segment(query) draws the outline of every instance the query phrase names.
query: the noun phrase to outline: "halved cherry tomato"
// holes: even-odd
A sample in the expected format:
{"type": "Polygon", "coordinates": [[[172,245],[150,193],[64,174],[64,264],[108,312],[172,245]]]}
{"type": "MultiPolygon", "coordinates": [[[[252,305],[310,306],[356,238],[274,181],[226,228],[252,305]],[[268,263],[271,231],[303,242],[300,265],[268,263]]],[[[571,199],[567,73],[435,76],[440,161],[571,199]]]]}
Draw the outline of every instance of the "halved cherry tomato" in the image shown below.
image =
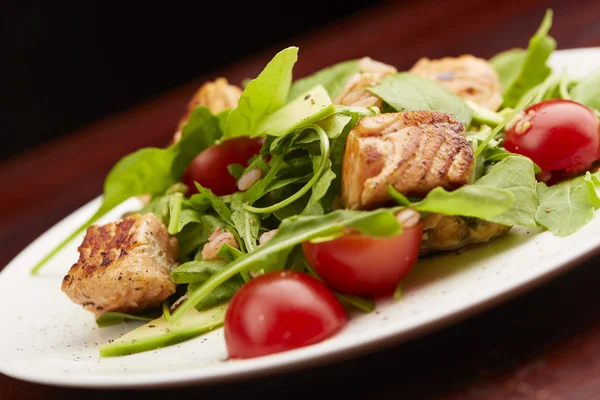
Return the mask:
{"type": "Polygon", "coordinates": [[[551,99],[534,104],[526,109],[523,116],[516,121],[506,132],[504,145],[507,151],[523,155],[533,160],[544,172],[559,171],[569,174],[581,173],[589,169],[592,163],[599,158],[600,143],[599,132],[599,122],[593,111],[584,105],[574,101],[562,99],[551,99]]]}
{"type": "Polygon", "coordinates": [[[391,294],[399,283],[410,271],[416,262],[418,257],[422,240],[423,226],[419,223],[411,227],[404,228],[402,233],[396,236],[385,238],[370,237],[360,233],[351,233],[325,242],[304,242],[302,246],[307,260],[315,271],[329,287],[338,292],[355,295],[370,295],[376,297],[381,297],[391,294]]]}
{"type": "Polygon", "coordinates": [[[194,182],[199,182],[202,186],[212,190],[217,196],[231,194],[237,191],[236,180],[229,172],[227,167],[232,164],[240,164],[246,167],[250,158],[259,152],[264,141],[264,138],[251,138],[242,136],[226,140],[218,144],[212,146],[203,151],[193,159],[186,169],[181,180],[189,187],[189,194],[198,193],[194,182]]]}
{"type": "Polygon", "coordinates": [[[313,344],[327,339],[344,327],[348,320],[345,309],[332,291],[321,282],[310,275],[292,270],[268,272],[253,279],[241,287],[231,299],[226,314],[224,324],[224,333],[227,351],[230,358],[238,359],[256,357],[289,350],[313,344]]]}

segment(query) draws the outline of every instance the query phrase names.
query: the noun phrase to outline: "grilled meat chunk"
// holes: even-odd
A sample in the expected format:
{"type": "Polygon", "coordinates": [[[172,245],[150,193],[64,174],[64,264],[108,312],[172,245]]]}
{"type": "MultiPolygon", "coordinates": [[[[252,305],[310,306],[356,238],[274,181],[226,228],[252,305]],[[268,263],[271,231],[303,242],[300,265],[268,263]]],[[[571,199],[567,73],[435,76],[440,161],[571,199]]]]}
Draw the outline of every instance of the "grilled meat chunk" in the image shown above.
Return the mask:
{"type": "Polygon", "coordinates": [[[463,247],[468,244],[489,242],[491,240],[502,236],[510,230],[511,226],[490,222],[475,218],[437,214],[431,214],[422,219],[424,234],[420,252],[423,254],[434,252],[456,250],[463,247]]]}
{"type": "Polygon", "coordinates": [[[355,209],[368,209],[383,205],[391,200],[388,190],[390,184],[401,193],[407,196],[422,197],[434,188],[440,186],[449,191],[469,183],[474,164],[472,147],[463,135],[464,129],[463,125],[451,115],[432,111],[408,111],[395,113],[386,113],[361,118],[348,136],[342,163],[342,201],[344,208],[355,209]]]}
{"type": "Polygon", "coordinates": [[[217,114],[225,110],[237,107],[238,102],[242,92],[241,88],[235,85],[230,84],[225,77],[220,77],[215,80],[204,83],[195,93],[189,102],[185,113],[180,119],[172,142],[176,143],[180,140],[182,132],[181,131],[193,110],[200,105],[207,107],[213,114],[217,114]]]}
{"type": "Polygon", "coordinates": [[[363,57],[359,62],[359,72],[352,76],[346,84],[342,93],[335,98],[333,103],[348,106],[356,106],[369,107],[374,106],[381,107],[383,101],[378,97],[364,88],[374,86],[384,77],[396,73],[397,69],[394,67],[374,60],[368,57],[363,57]]]}
{"type": "Polygon", "coordinates": [[[241,88],[235,85],[230,84],[227,79],[223,77],[219,77],[213,81],[206,82],[198,89],[188,103],[186,112],[182,117],[179,123],[179,129],[181,129],[191,113],[197,106],[201,105],[207,107],[213,114],[217,114],[225,110],[237,107],[238,102],[242,92],[241,88]]]}
{"type": "Polygon", "coordinates": [[[99,226],[95,225],[89,227],[83,241],[79,247],[79,258],[62,281],[62,290],[70,299],[98,317],[107,312],[112,311],[135,313],[159,305],[175,291],[176,286],[170,277],[171,270],[177,265],[176,260],[178,247],[176,239],[169,236],[166,226],[152,213],[130,215],[118,221],[99,226]]]}
{"type": "Polygon", "coordinates": [[[445,57],[438,59],[431,59],[424,57],[418,60],[408,72],[427,77],[444,85],[460,97],[477,103],[486,108],[496,111],[501,105],[503,101],[501,84],[497,73],[487,60],[469,55],[462,55],[458,57],[445,57]]]}

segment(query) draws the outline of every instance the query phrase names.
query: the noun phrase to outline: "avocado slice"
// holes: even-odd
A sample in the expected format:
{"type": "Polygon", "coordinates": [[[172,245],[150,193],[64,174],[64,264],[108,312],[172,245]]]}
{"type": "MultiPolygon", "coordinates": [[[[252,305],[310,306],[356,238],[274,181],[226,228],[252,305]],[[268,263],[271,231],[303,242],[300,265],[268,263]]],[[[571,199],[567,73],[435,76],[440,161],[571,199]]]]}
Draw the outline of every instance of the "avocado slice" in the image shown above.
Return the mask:
{"type": "Polygon", "coordinates": [[[265,118],[255,130],[252,136],[270,135],[275,136],[283,136],[302,126],[318,121],[335,113],[336,109],[331,100],[328,93],[322,85],[318,85],[308,91],[303,93],[282,107],[265,118]]]}
{"type": "Polygon", "coordinates": [[[129,332],[117,339],[99,347],[99,352],[101,357],[123,356],[147,351],[176,344],[204,334],[222,326],[224,321],[228,303],[221,303],[201,311],[192,308],[186,312],[176,324],[172,324],[166,321],[163,315],[129,332]]]}

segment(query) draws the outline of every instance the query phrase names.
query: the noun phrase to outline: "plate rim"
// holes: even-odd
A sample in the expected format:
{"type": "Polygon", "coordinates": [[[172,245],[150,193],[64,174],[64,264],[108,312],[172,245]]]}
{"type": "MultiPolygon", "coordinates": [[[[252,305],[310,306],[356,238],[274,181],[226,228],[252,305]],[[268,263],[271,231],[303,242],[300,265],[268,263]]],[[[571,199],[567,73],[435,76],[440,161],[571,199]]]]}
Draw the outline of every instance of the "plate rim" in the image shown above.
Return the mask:
{"type": "MultiPolygon", "coordinates": [[[[279,353],[264,357],[257,368],[236,368],[224,374],[207,374],[204,368],[179,371],[161,372],[157,375],[151,371],[123,377],[110,375],[87,375],[85,380],[67,375],[61,380],[58,375],[30,375],[0,359],[0,374],[23,381],[59,387],[99,389],[126,389],[195,386],[243,381],[269,374],[278,375],[303,369],[315,365],[323,365],[335,363],[354,358],[395,345],[400,345],[427,334],[481,313],[509,300],[562,274],[600,253],[600,239],[590,249],[580,251],[566,261],[527,280],[512,285],[507,289],[437,318],[432,321],[395,332],[385,332],[369,341],[359,342],[339,348],[314,354],[310,353],[310,347],[291,351],[300,355],[287,361],[279,353]],[[307,353],[306,357],[301,356],[307,353]]],[[[93,210],[101,201],[101,194],[71,212],[32,241],[0,270],[0,281],[7,272],[17,267],[20,261],[53,236],[53,232],[75,219],[84,219],[87,209],[93,210]]],[[[552,54],[561,57],[580,52],[596,52],[600,54],[600,46],[558,49],[552,54]]]]}

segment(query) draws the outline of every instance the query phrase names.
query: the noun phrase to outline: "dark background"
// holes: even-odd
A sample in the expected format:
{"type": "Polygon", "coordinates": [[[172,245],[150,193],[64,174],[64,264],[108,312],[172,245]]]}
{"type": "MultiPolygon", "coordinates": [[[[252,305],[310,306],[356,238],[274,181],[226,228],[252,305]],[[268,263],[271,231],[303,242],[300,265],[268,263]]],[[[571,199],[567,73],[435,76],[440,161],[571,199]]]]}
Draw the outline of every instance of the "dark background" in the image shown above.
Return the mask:
{"type": "Polygon", "coordinates": [[[159,2],[43,1],[25,1],[2,2],[0,20],[3,73],[0,108],[3,144],[0,148],[0,160],[6,159],[53,138],[58,137],[109,114],[123,110],[220,67],[234,62],[281,41],[300,35],[340,18],[356,13],[381,1],[373,0],[333,2],[306,0],[300,2],[231,2],[225,1],[159,2]]]}

